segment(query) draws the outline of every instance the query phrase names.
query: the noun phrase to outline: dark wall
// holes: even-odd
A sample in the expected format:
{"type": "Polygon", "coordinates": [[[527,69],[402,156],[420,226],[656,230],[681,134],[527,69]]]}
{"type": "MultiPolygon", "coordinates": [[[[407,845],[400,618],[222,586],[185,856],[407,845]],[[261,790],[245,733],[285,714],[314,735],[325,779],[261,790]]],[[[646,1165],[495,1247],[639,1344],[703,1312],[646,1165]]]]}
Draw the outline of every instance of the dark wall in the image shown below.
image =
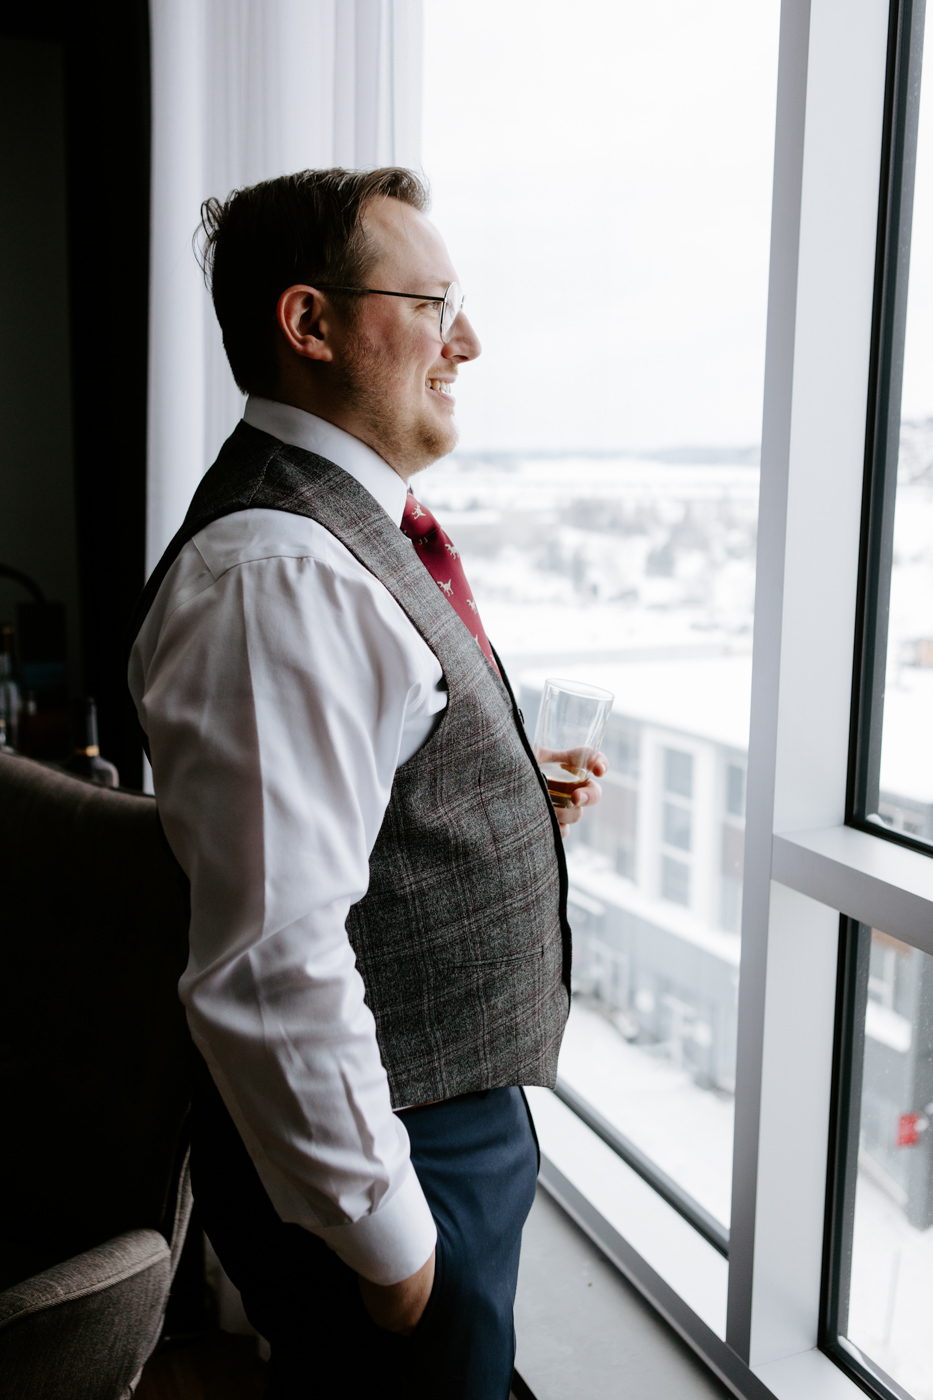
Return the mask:
{"type": "Polygon", "coordinates": [[[145,576],[146,430],[149,250],[150,87],[148,6],[145,0],[73,0],[66,8],[66,104],[74,366],[73,379],[76,485],[86,687],[98,697],[102,748],[120,768],[123,785],[141,786],[142,764],[139,730],[126,685],[126,634],[145,576]]]}
{"type": "MultiPolygon", "coordinates": [[[[0,561],[31,575],[49,598],[65,603],[68,623],[68,670],[73,694],[81,688],[80,610],[71,396],[71,321],[69,297],[63,44],[57,41],[0,37],[0,561]]],[[[15,606],[30,596],[20,586],[0,577],[0,623],[16,621],[15,606]]]]}
{"type": "MultiPolygon", "coordinates": [[[[138,729],[126,688],[126,631],[144,578],[149,225],[149,34],[147,0],[72,0],[66,4],[34,4],[24,17],[22,6],[0,2],[0,36],[59,52],[63,79],[67,239],[71,344],[71,430],[74,515],[81,643],[78,688],[98,699],[102,751],[119,765],[122,783],[139,787],[142,769],[138,729]]],[[[68,326],[45,306],[28,318],[31,394],[42,371],[65,362],[68,326]]],[[[38,479],[29,488],[29,509],[41,523],[68,516],[68,487],[60,480],[46,492],[38,479]]],[[[64,399],[48,410],[62,442],[66,436],[64,399]]],[[[39,572],[39,548],[18,566],[39,572]]],[[[41,122],[29,130],[38,142],[41,122]]]]}

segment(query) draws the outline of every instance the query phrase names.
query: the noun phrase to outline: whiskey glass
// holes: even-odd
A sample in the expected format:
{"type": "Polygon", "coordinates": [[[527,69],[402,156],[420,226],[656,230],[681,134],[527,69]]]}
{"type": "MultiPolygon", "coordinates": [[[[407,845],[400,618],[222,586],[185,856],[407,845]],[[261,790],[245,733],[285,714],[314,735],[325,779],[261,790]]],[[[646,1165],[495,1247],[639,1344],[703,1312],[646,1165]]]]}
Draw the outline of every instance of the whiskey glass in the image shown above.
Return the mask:
{"type": "Polygon", "coordinates": [[[553,805],[562,808],[573,806],[573,793],[587,782],[601,745],[614,700],[613,693],[600,688],[564,679],[548,678],[544,684],[533,743],[533,751],[544,776],[553,805]]]}

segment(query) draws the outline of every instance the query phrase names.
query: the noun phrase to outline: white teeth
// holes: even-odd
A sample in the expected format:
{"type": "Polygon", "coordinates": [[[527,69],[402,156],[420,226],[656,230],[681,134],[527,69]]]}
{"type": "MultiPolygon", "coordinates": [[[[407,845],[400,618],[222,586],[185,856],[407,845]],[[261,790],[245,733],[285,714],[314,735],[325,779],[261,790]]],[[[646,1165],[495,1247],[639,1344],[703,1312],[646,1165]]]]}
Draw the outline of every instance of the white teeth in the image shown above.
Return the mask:
{"type": "Polygon", "coordinates": [[[437,391],[447,394],[449,394],[451,386],[447,383],[438,379],[429,379],[427,382],[429,387],[437,391]]]}

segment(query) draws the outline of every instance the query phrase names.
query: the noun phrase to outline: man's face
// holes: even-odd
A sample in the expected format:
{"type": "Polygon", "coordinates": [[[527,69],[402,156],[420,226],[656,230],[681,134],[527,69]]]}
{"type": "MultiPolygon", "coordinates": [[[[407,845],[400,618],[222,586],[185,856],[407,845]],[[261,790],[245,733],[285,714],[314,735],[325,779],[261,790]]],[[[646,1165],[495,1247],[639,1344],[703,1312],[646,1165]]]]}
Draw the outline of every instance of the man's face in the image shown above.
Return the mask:
{"type": "Polygon", "coordinates": [[[458,279],[443,241],[434,226],[418,211],[396,199],[375,199],[363,214],[363,226],[378,255],[367,276],[367,286],[400,292],[427,293],[426,300],[374,295],[361,298],[356,320],[346,339],[338,370],[345,399],[352,404],[359,426],[353,430],[386,459],[405,478],[453,450],[457,440],[453,391],[459,365],[476,357],[482,348],[464,312],[460,312],[447,345],[440,337],[440,302],[449,283],[458,279]]]}

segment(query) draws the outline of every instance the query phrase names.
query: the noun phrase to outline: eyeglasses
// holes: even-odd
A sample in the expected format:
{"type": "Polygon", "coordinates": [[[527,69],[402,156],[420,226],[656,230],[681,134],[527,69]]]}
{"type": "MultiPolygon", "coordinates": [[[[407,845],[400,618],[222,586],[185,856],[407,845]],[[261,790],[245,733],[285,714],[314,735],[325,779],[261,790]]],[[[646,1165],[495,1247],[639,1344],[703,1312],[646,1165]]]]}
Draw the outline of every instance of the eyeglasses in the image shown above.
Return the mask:
{"type": "Polygon", "coordinates": [[[319,285],[319,290],[371,295],[384,295],[424,301],[440,302],[440,335],[443,343],[449,343],[456,321],[464,304],[465,298],[459,283],[453,282],[448,285],[442,298],[429,294],[416,294],[368,288],[319,285]]]}

